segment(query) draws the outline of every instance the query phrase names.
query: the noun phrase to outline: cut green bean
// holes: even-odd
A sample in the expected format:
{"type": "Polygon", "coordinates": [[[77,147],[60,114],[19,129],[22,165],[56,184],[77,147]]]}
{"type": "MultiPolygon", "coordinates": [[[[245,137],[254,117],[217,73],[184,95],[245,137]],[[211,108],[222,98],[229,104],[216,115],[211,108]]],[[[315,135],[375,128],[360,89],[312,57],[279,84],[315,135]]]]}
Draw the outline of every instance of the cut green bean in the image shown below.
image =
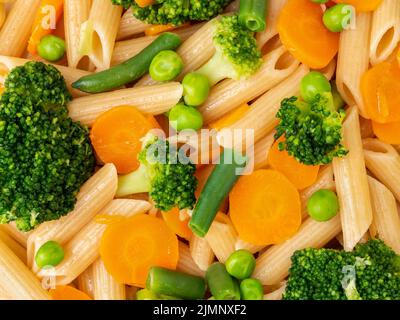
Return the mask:
{"type": "Polygon", "coordinates": [[[217,262],[211,265],[208,269],[206,273],[206,279],[210,290],[213,297],[217,300],[240,300],[240,293],[239,286],[237,280],[230,276],[226,269],[224,264],[217,262]]]}
{"type": "Polygon", "coordinates": [[[164,295],[160,295],[148,289],[142,289],[136,292],[136,299],[139,300],[182,300],[180,298],[164,295]]]}
{"type": "Polygon", "coordinates": [[[266,28],[266,10],[267,0],[241,0],[240,3],[239,16],[239,20],[242,25],[251,31],[256,32],[264,31],[266,28]]]}

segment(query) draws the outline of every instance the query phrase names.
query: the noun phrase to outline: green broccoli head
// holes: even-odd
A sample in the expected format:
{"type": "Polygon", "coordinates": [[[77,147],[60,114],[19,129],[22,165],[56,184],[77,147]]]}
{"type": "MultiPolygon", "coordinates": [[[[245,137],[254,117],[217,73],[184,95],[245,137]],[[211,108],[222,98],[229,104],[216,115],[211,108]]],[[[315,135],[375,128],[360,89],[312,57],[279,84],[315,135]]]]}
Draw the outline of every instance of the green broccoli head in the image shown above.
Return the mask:
{"type": "Polygon", "coordinates": [[[0,182],[1,189],[0,198],[0,224],[15,220],[20,230],[27,231],[45,221],[57,219],[61,216],[66,214],[74,208],[77,193],[85,180],[89,178],[93,171],[95,163],[87,129],[69,119],[66,104],[71,98],[61,74],[52,66],[37,62],[29,62],[23,66],[13,69],[7,78],[5,91],[1,97],[0,106],[0,182]]]}
{"type": "Polygon", "coordinates": [[[196,168],[194,164],[190,162],[188,158],[170,145],[168,141],[159,138],[149,134],[145,139],[144,146],[139,156],[139,161],[142,163],[138,170],[124,176],[119,176],[119,183],[117,192],[117,196],[123,196],[147,191],[154,202],[156,207],[162,211],[168,211],[175,207],[182,209],[188,208],[192,209],[196,201],[195,192],[197,185],[197,179],[194,175],[196,168]]]}
{"type": "Polygon", "coordinates": [[[399,257],[394,251],[379,240],[371,240],[364,244],[359,244],[352,253],[330,249],[313,249],[309,248],[296,251],[292,257],[292,263],[289,273],[289,277],[283,298],[287,300],[372,300],[390,299],[398,300],[400,296],[400,286],[399,257]]]}
{"type": "Polygon", "coordinates": [[[334,157],[344,157],[348,152],[341,143],[342,137],[342,125],[345,115],[344,110],[335,110],[331,93],[326,93],[318,95],[309,103],[300,100],[296,97],[289,98],[282,101],[280,109],[276,116],[281,121],[276,129],[275,139],[279,139],[283,135],[286,141],[280,143],[279,148],[282,150],[287,150],[289,154],[297,159],[298,161],[307,165],[318,165],[331,163],[334,157]]]}
{"type": "Polygon", "coordinates": [[[242,78],[247,78],[256,73],[263,63],[262,56],[252,32],[248,30],[239,23],[239,19],[237,15],[225,16],[215,20],[215,25],[214,43],[216,50],[215,55],[203,66],[197,72],[207,76],[212,86],[220,81],[227,78],[238,80],[242,78]]]}

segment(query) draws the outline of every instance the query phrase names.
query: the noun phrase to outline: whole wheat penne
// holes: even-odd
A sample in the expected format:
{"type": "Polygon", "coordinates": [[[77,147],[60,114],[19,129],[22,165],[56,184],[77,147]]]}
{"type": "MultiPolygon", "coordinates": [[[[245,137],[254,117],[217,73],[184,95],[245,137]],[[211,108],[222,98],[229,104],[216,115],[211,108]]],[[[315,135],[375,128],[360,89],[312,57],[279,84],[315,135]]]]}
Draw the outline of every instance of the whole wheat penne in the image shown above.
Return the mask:
{"type": "Polygon", "coordinates": [[[370,228],[371,233],[382,240],[398,254],[400,254],[400,217],[397,210],[396,200],[391,192],[381,183],[372,177],[368,177],[368,180],[371,193],[371,199],[373,211],[373,222],[370,228]]]}
{"type": "Polygon", "coordinates": [[[126,296],[125,285],[117,282],[107,271],[103,262],[100,257],[92,264],[93,274],[94,296],[94,300],[125,300],[126,296]]]}
{"type": "Polygon", "coordinates": [[[322,168],[319,173],[316,181],[314,184],[300,192],[300,196],[302,209],[302,218],[304,219],[308,217],[307,206],[307,202],[310,197],[317,191],[321,189],[335,190],[335,184],[333,174],[333,170],[331,164],[322,168]]]}
{"type": "MultiPolygon", "coordinates": [[[[55,64],[52,65],[57,68],[61,73],[65,80],[67,86],[73,97],[78,97],[83,96],[87,94],[79,90],[72,88],[72,83],[84,76],[90,74],[90,72],[78,69],[68,67],[55,64]]],[[[4,84],[5,78],[10,71],[14,68],[23,65],[28,62],[33,60],[6,56],[0,56],[0,67],[5,74],[1,73],[0,78],[0,82],[4,84]]]]}
{"type": "Polygon", "coordinates": [[[15,222],[10,222],[7,224],[0,225],[0,230],[1,230],[9,235],[15,240],[24,248],[26,248],[27,244],[27,240],[29,236],[32,231],[26,232],[20,231],[16,226],[15,222]]]}
{"type": "Polygon", "coordinates": [[[94,292],[93,267],[92,269],[93,264],[92,263],[85,271],[80,274],[77,280],[78,284],[78,289],[82,291],[88,295],[89,297],[94,298],[94,292]]]}
{"type": "Polygon", "coordinates": [[[51,240],[56,241],[62,245],[66,243],[78,233],[86,224],[90,222],[99,210],[112,200],[117,189],[118,178],[116,169],[113,164],[107,164],[98,171],[82,186],[80,191],[77,196],[77,201],[74,210],[65,216],[57,220],[45,222],[36,228],[30,235],[27,242],[28,260],[28,265],[34,268],[34,255],[44,242],[51,240]]]}
{"type": "Polygon", "coordinates": [[[50,299],[49,295],[45,289],[44,290],[40,282],[28,268],[13,252],[4,242],[0,240],[0,288],[3,288],[6,292],[9,298],[15,300],[46,300],[50,299]]]}
{"type": "Polygon", "coordinates": [[[5,289],[1,287],[1,284],[0,286],[0,300],[11,300],[11,299],[7,291],[6,289],[5,291],[5,289]]]}
{"type": "Polygon", "coordinates": [[[396,49],[397,45],[400,40],[400,2],[397,0],[383,0],[380,6],[373,13],[371,33],[370,54],[370,60],[373,65],[377,64],[386,60],[392,53],[396,49]]]}
{"type": "MultiPolygon", "coordinates": [[[[128,40],[116,42],[111,61],[111,65],[119,64],[123,62],[136,55],[153,42],[159,36],[144,36],[128,40]]],[[[183,42],[195,32],[202,27],[203,24],[195,24],[195,25],[183,28],[178,29],[171,32],[180,36],[183,42]]]]}
{"type": "MultiPolygon", "coordinates": [[[[215,52],[215,48],[213,44],[214,26],[214,20],[212,20],[207,23],[203,25],[200,29],[187,39],[177,50],[177,52],[183,60],[184,66],[180,76],[176,79],[179,81],[189,72],[196,70],[204,64],[213,56],[215,52]]],[[[156,83],[149,75],[147,75],[137,82],[136,86],[140,86],[153,85],[156,83]]]]}
{"type": "Polygon", "coordinates": [[[214,221],[211,226],[205,238],[215,255],[219,262],[224,263],[235,250],[235,245],[237,241],[237,234],[232,225],[227,224],[216,221],[214,221]]]}
{"type": "Polygon", "coordinates": [[[196,235],[193,235],[189,243],[190,252],[193,260],[201,271],[206,271],[207,269],[211,264],[214,260],[214,254],[207,240],[204,238],[197,237],[196,235]]]}
{"type": "Polygon", "coordinates": [[[369,62],[369,47],[370,41],[371,17],[371,13],[359,13],[356,17],[356,28],[345,30],[341,33],[337,65],[336,80],[337,88],[343,98],[349,106],[357,105],[359,112],[363,117],[368,118],[366,114],[362,97],[360,90],[360,79],[363,73],[368,70],[369,62]],[[357,52],[357,58],[354,60],[354,52],[357,52]]]}
{"type": "Polygon", "coordinates": [[[0,240],[4,242],[14,253],[22,262],[26,264],[26,257],[27,259],[26,249],[22,246],[8,234],[1,229],[0,230],[0,240]]]}
{"type": "Polygon", "coordinates": [[[363,141],[364,149],[365,162],[369,171],[390,190],[398,201],[400,201],[400,156],[392,146],[375,139],[366,139],[363,141]]]}
{"type": "Polygon", "coordinates": [[[178,271],[189,274],[204,277],[205,273],[204,271],[200,269],[194,261],[191,255],[190,251],[189,246],[184,243],[180,241],[179,244],[179,258],[177,268],[178,271]]]}
{"type": "Polygon", "coordinates": [[[272,145],[274,142],[274,132],[272,132],[257,142],[254,147],[254,155],[253,153],[254,161],[254,167],[255,169],[259,169],[266,166],[268,163],[268,155],[272,145]]]}
{"type": "Polygon", "coordinates": [[[153,86],[137,87],[117,90],[115,91],[91,95],[75,99],[69,103],[69,114],[72,119],[88,126],[92,126],[95,120],[98,116],[114,107],[125,105],[133,106],[143,113],[157,115],[165,112],[178,103],[181,98],[183,93],[183,89],[181,84],[177,82],[170,82],[153,86]]]}
{"type": "Polygon", "coordinates": [[[0,31],[0,54],[18,57],[22,56],[24,51],[27,46],[29,37],[31,33],[31,29],[38,9],[40,4],[40,0],[17,0],[13,5],[0,31]]]}
{"type": "Polygon", "coordinates": [[[309,247],[318,248],[322,247],[338,234],[341,229],[341,225],[339,216],[337,216],[326,222],[318,222],[310,218],[303,223],[296,235],[295,235],[290,239],[281,244],[272,246],[268,249],[256,259],[256,267],[252,277],[259,279],[263,285],[270,285],[277,284],[287,276],[291,263],[291,257],[295,251],[309,247]]]}
{"type": "Polygon", "coordinates": [[[218,119],[228,112],[243,104],[253,100],[275,86],[286,78],[298,68],[299,62],[291,56],[283,46],[281,46],[263,57],[264,62],[259,71],[248,79],[238,80],[240,81],[229,79],[225,80],[213,87],[207,100],[199,109],[203,116],[204,123],[209,123],[218,119]]]}
{"type": "MultiPolygon", "coordinates": [[[[94,263],[99,256],[99,252],[100,240],[107,226],[106,224],[97,223],[94,218],[78,232],[74,236],[64,247],[65,256],[62,262],[49,272],[44,269],[37,272],[38,277],[55,276],[57,284],[65,285],[73,281],[93,263],[94,263]]],[[[147,212],[150,208],[150,204],[146,201],[122,199],[112,201],[105,207],[101,209],[98,213],[112,216],[125,217],[130,217],[134,215],[147,212]]]]}
{"type": "Polygon", "coordinates": [[[268,293],[264,295],[264,300],[282,300],[282,296],[285,291],[286,287],[286,282],[283,282],[282,286],[281,287],[277,289],[272,292],[268,293]]]}
{"type": "Polygon", "coordinates": [[[133,13],[129,8],[122,16],[119,26],[116,40],[122,40],[127,38],[144,32],[150,25],[147,24],[134,17],[133,13]]]}
{"type": "Polygon", "coordinates": [[[333,166],[336,188],[339,200],[341,214],[342,228],[344,239],[344,250],[351,251],[361,238],[367,231],[371,224],[372,220],[372,209],[364,158],[363,147],[360,132],[359,117],[358,112],[356,107],[352,107],[346,111],[348,113],[343,125],[343,144],[349,152],[348,155],[342,158],[335,158],[333,161],[333,166]]]}
{"type": "Polygon", "coordinates": [[[254,254],[265,248],[265,246],[261,245],[255,245],[244,241],[238,238],[235,244],[235,250],[238,250],[243,249],[249,251],[254,254]]]}
{"type": "Polygon", "coordinates": [[[372,121],[371,120],[360,117],[360,130],[362,139],[369,138],[373,138],[375,135],[373,131],[372,125],[372,121]]]}

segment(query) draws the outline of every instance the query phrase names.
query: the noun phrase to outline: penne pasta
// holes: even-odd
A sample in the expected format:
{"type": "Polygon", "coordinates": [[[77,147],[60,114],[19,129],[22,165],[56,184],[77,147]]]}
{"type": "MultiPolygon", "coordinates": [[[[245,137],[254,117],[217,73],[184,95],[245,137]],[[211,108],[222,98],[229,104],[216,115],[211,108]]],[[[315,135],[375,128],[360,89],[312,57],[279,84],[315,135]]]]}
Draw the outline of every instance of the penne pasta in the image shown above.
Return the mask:
{"type": "Polygon", "coordinates": [[[149,25],[135,18],[131,10],[129,9],[125,11],[125,12],[122,16],[120,22],[116,39],[118,40],[122,40],[127,38],[133,36],[143,33],[149,26],[149,25]]]}
{"type": "Polygon", "coordinates": [[[189,243],[190,252],[193,260],[196,264],[200,270],[205,271],[207,270],[214,260],[214,254],[210,246],[205,238],[201,238],[196,236],[197,235],[193,235],[189,243]]]}
{"type": "Polygon", "coordinates": [[[256,259],[256,267],[252,277],[259,279],[263,285],[272,285],[277,284],[281,281],[288,275],[288,271],[291,264],[290,258],[295,251],[309,247],[318,248],[322,247],[338,234],[341,230],[341,225],[339,215],[326,222],[318,222],[310,218],[305,221],[298,232],[292,238],[281,244],[272,246],[268,249],[256,259]]]}
{"type": "Polygon", "coordinates": [[[277,289],[272,292],[268,293],[264,295],[264,300],[282,300],[282,296],[285,291],[286,287],[286,283],[284,282],[281,287],[277,289]]]}
{"type": "Polygon", "coordinates": [[[254,159],[254,165],[255,169],[259,169],[264,167],[268,165],[268,155],[272,145],[274,142],[274,132],[272,132],[257,142],[254,147],[254,151],[253,155],[254,159]]]}
{"type": "Polygon", "coordinates": [[[180,241],[179,244],[179,258],[177,268],[178,271],[192,275],[204,277],[205,273],[204,270],[201,270],[194,261],[191,255],[190,251],[189,246],[180,241]]]}
{"type": "Polygon", "coordinates": [[[74,210],[65,216],[55,221],[49,221],[40,225],[30,235],[27,242],[28,260],[28,265],[34,268],[34,256],[41,245],[50,240],[56,241],[62,245],[66,243],[78,233],[86,224],[90,222],[96,213],[112,200],[117,189],[117,172],[115,166],[111,164],[106,164],[83,185],[77,197],[77,201],[74,210]]]}
{"type": "MultiPolygon", "coordinates": [[[[89,267],[99,256],[99,252],[100,240],[107,226],[106,224],[98,223],[94,219],[73,236],[74,237],[64,246],[65,256],[63,261],[52,270],[50,270],[50,275],[45,269],[37,270],[37,276],[41,278],[45,277],[49,275],[55,277],[57,284],[64,285],[70,283],[89,267]]],[[[146,201],[136,200],[121,199],[111,201],[107,206],[96,212],[102,215],[111,216],[117,216],[117,219],[129,217],[138,214],[147,212],[150,208],[150,204],[146,201]]]]}
{"type": "Polygon", "coordinates": [[[235,244],[235,250],[242,250],[240,249],[246,250],[254,254],[260,251],[266,247],[262,245],[255,245],[244,241],[238,238],[235,244]]]}
{"type": "Polygon", "coordinates": [[[87,294],[87,295],[93,299],[94,297],[94,288],[93,269],[93,265],[90,265],[87,269],[80,274],[77,280],[78,284],[78,289],[82,291],[87,294]]]}
{"type": "Polygon", "coordinates": [[[364,118],[369,118],[366,114],[360,88],[360,79],[363,73],[368,70],[369,62],[369,47],[370,41],[371,17],[371,13],[359,13],[356,18],[356,28],[347,30],[341,32],[337,65],[336,80],[337,89],[343,98],[349,106],[357,105],[359,112],[364,118]],[[357,58],[354,60],[354,52],[357,52],[357,58]]]}
{"type": "Polygon", "coordinates": [[[392,146],[375,139],[366,139],[363,141],[364,149],[365,162],[369,171],[392,192],[396,199],[400,202],[400,186],[399,182],[400,172],[400,156],[392,146]]]}
{"type": "Polygon", "coordinates": [[[32,231],[26,232],[20,231],[16,226],[15,222],[11,222],[9,223],[0,225],[0,230],[6,233],[10,236],[16,241],[24,248],[26,248],[27,244],[27,240],[31,232],[32,231]]]}
{"type": "Polygon", "coordinates": [[[370,56],[370,61],[373,66],[384,61],[389,58],[392,53],[396,49],[397,45],[400,40],[400,2],[397,0],[383,0],[381,4],[373,14],[371,31],[370,56]]]}
{"type": "Polygon", "coordinates": [[[237,241],[237,234],[232,225],[227,224],[216,221],[214,221],[211,226],[205,238],[219,262],[224,263],[235,250],[235,245],[237,241]]]}
{"type": "Polygon", "coordinates": [[[26,254],[26,249],[22,246],[8,234],[1,229],[0,230],[0,241],[3,241],[14,253],[22,262],[26,264],[27,255],[26,254]]]}
{"type": "Polygon", "coordinates": [[[125,288],[126,300],[136,300],[136,296],[138,289],[139,288],[132,286],[128,286],[128,284],[125,288]]]}
{"type": "Polygon", "coordinates": [[[168,83],[145,87],[137,87],[96,94],[75,99],[69,103],[69,115],[74,121],[78,121],[87,126],[92,126],[97,117],[104,112],[114,107],[125,105],[135,106],[140,111],[147,114],[161,114],[167,111],[173,106],[177,104],[181,98],[183,93],[182,84],[175,82],[168,83]]]}
{"type": "Polygon", "coordinates": [[[41,0],[17,0],[13,5],[0,31],[0,55],[5,55],[18,57],[22,56],[27,46],[29,37],[31,33],[31,29],[34,22],[37,10],[39,7],[41,0]]]}
{"type": "Polygon", "coordinates": [[[356,106],[347,110],[347,117],[343,125],[343,144],[349,152],[348,155],[342,158],[335,158],[333,161],[333,168],[335,179],[336,188],[339,200],[341,215],[342,227],[344,242],[344,250],[351,251],[367,231],[371,224],[372,220],[372,210],[366,170],[361,138],[358,112],[356,106]]]}
{"type": "Polygon", "coordinates": [[[299,62],[293,58],[283,46],[280,47],[271,52],[264,57],[264,62],[259,71],[248,79],[244,79],[238,81],[230,79],[225,80],[213,87],[207,100],[199,109],[203,116],[204,123],[211,123],[237,107],[258,97],[281,82],[296,70],[299,66],[299,62]]]}
{"type": "Polygon", "coordinates": [[[100,257],[92,264],[93,282],[93,294],[95,300],[126,300],[126,296],[125,285],[117,282],[107,271],[103,262],[100,257]]]}
{"type": "MultiPolygon", "coordinates": [[[[4,242],[0,240],[0,288],[6,292],[7,297],[14,300],[48,300],[50,297],[46,290],[42,288],[40,281],[35,276],[27,267],[13,252],[4,242]]],[[[1,295],[1,289],[0,290],[1,295]]]]}

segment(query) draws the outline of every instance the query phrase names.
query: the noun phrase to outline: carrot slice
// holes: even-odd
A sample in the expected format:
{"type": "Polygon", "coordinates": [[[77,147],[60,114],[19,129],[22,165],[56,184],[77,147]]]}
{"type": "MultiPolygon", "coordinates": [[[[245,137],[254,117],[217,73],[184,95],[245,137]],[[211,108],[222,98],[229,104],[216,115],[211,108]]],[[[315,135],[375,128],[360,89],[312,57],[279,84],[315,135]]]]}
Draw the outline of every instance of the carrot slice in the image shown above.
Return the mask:
{"type": "Polygon", "coordinates": [[[376,10],[380,4],[381,4],[382,0],[333,0],[337,3],[340,3],[349,4],[355,7],[356,11],[361,12],[367,12],[376,10]]]}
{"type": "Polygon", "coordinates": [[[164,32],[171,31],[175,30],[182,27],[189,26],[190,24],[188,23],[187,23],[177,26],[171,24],[163,25],[152,25],[149,27],[145,29],[145,35],[148,36],[154,36],[164,32]]]}
{"type": "Polygon", "coordinates": [[[177,264],[179,255],[178,248],[178,240],[175,234],[171,231],[163,220],[146,214],[139,214],[124,221],[111,224],[107,226],[100,243],[100,255],[109,273],[119,282],[144,288],[149,269],[153,266],[158,266],[170,269],[175,269],[177,264]]]}
{"type": "Polygon", "coordinates": [[[400,67],[395,63],[383,62],[373,67],[363,74],[361,81],[361,91],[367,114],[373,121],[381,123],[397,122],[400,121],[400,94],[400,67]]]}
{"type": "Polygon", "coordinates": [[[155,1],[153,0],[135,0],[135,1],[138,5],[139,6],[143,8],[144,7],[148,6],[153,5],[155,1]]]}
{"type": "Polygon", "coordinates": [[[295,187],[284,175],[277,171],[273,170],[256,170],[250,175],[241,177],[232,190],[229,197],[230,209],[230,217],[239,235],[239,238],[247,242],[257,245],[263,245],[278,244],[292,237],[298,230],[301,224],[301,209],[299,192],[295,187]]]}
{"type": "Polygon", "coordinates": [[[56,23],[61,17],[63,12],[63,8],[64,0],[42,0],[40,5],[36,14],[35,20],[33,25],[31,35],[28,42],[28,46],[27,51],[32,54],[37,54],[37,48],[41,40],[41,38],[52,33],[55,29],[55,25],[53,29],[48,27],[52,23],[56,23]],[[54,8],[54,12],[51,11],[47,8],[54,8]],[[53,18],[56,21],[52,21],[53,18]]]}
{"type": "Polygon", "coordinates": [[[49,292],[53,300],[92,300],[87,294],[73,287],[69,286],[56,286],[56,288],[54,289],[50,289],[49,292]]]}
{"type": "Polygon", "coordinates": [[[191,230],[188,226],[189,221],[191,216],[187,215],[185,219],[181,220],[181,214],[178,208],[173,208],[173,209],[167,212],[162,212],[162,216],[167,226],[177,235],[185,239],[189,240],[193,234],[191,230]]]}
{"type": "Polygon", "coordinates": [[[396,122],[388,123],[383,124],[375,122],[372,122],[372,126],[374,134],[378,137],[378,139],[386,143],[391,144],[400,144],[400,121],[396,122]]]}
{"type": "Polygon", "coordinates": [[[282,136],[279,140],[275,141],[270,150],[268,156],[268,162],[272,168],[282,173],[295,185],[298,190],[301,190],[312,185],[317,179],[318,174],[319,170],[319,166],[315,166],[305,165],[297,161],[294,157],[290,156],[286,150],[282,151],[278,150],[279,143],[285,139],[282,136]]]}
{"type": "Polygon", "coordinates": [[[250,106],[247,104],[243,104],[225,115],[221,118],[209,124],[209,127],[218,131],[224,128],[228,127],[233,124],[239,120],[250,110],[250,106]]]}
{"type": "Polygon", "coordinates": [[[303,63],[312,68],[318,69],[326,67],[338,52],[339,42],[339,33],[330,32],[323,24],[323,11],[320,5],[308,0],[289,0],[283,8],[278,19],[277,26],[281,41],[292,55],[303,63]]]}
{"type": "Polygon", "coordinates": [[[138,154],[141,150],[142,145],[141,138],[145,136],[155,125],[134,107],[126,106],[120,106],[112,109],[104,113],[97,118],[92,128],[90,136],[92,144],[99,158],[105,163],[112,163],[116,166],[118,173],[123,174],[129,173],[137,169],[140,164],[137,158],[138,154]]]}
{"type": "Polygon", "coordinates": [[[397,52],[396,58],[397,58],[398,65],[400,68],[400,47],[397,52]]]}

